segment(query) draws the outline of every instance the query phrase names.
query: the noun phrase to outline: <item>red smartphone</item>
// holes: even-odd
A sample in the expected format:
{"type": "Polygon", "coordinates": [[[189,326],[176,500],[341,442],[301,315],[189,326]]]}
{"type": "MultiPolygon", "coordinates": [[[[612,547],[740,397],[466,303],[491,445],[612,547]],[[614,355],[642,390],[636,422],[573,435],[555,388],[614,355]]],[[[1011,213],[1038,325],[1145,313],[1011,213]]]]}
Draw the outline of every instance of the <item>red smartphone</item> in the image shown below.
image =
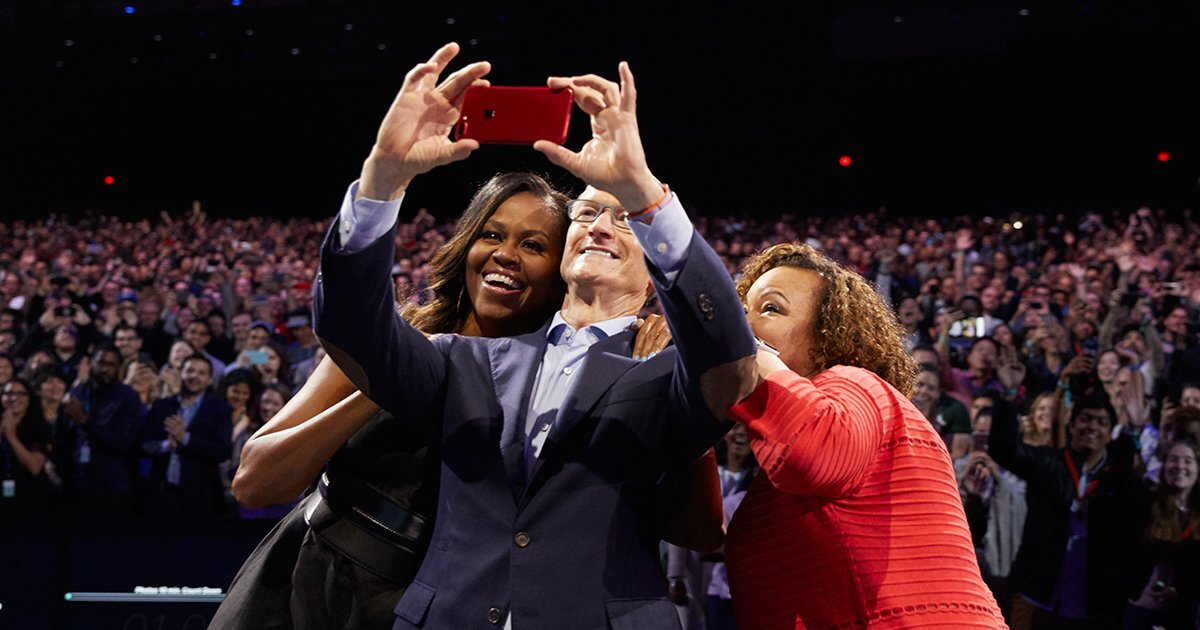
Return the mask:
{"type": "Polygon", "coordinates": [[[573,97],[570,89],[553,90],[543,87],[475,86],[466,90],[462,107],[462,114],[455,128],[455,139],[474,139],[483,144],[532,144],[539,139],[561,144],[565,141],[571,116],[573,97]]]}

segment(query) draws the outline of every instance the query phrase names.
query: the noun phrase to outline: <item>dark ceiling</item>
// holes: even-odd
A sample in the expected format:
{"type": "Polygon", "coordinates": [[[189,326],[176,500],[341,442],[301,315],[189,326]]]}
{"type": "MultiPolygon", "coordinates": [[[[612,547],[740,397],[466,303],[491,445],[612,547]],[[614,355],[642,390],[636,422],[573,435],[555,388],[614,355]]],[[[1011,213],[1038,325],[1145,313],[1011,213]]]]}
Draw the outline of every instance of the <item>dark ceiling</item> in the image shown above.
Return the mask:
{"type": "MultiPolygon", "coordinates": [[[[1009,207],[1066,209],[1150,202],[1178,207],[1195,202],[1200,132],[1200,11],[1193,2],[798,2],[785,9],[763,2],[668,6],[648,2],[532,3],[478,1],[440,5],[377,1],[225,1],[75,2],[0,0],[0,115],[4,121],[3,215],[94,210],[132,214],[183,210],[196,198],[217,213],[331,214],[370,146],[377,124],[407,69],[445,41],[460,41],[464,59],[493,61],[493,84],[542,84],[546,75],[596,71],[613,77],[618,60],[629,59],[639,80],[641,122],[651,166],[703,212],[842,211],[887,205],[905,212],[967,212],[1009,207]],[[849,169],[837,166],[841,154],[853,157],[849,169]]],[[[425,176],[412,190],[413,203],[452,213],[478,182],[497,170],[534,169],[571,183],[530,149],[485,147],[467,162],[425,176]]],[[[577,147],[587,136],[586,121],[577,116],[568,143],[577,147]]]]}

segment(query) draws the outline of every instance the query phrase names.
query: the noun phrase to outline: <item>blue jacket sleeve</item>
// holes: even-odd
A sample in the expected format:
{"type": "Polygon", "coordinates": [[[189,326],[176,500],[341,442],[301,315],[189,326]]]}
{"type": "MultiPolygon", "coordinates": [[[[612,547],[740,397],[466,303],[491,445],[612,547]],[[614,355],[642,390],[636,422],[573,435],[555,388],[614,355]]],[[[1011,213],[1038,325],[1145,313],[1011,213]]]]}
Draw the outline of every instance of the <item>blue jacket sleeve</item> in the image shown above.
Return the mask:
{"type": "MultiPolygon", "coordinates": [[[[327,353],[358,388],[375,403],[395,416],[411,418],[420,422],[433,422],[440,417],[440,401],[444,396],[446,362],[442,352],[421,333],[410,326],[398,315],[390,273],[394,258],[395,225],[386,233],[360,251],[340,254],[338,224],[336,218],[322,246],[320,267],[314,288],[314,329],[327,353]]],[[[432,423],[425,428],[432,431],[432,423]]]]}
{"type": "Polygon", "coordinates": [[[731,277],[717,255],[694,229],[682,264],[674,278],[668,278],[656,268],[648,257],[647,264],[678,352],[671,392],[675,413],[673,431],[674,450],[683,457],[694,459],[715,442],[732,426],[731,422],[713,417],[709,412],[700,389],[700,377],[710,369],[756,354],[756,345],[731,277]]]}

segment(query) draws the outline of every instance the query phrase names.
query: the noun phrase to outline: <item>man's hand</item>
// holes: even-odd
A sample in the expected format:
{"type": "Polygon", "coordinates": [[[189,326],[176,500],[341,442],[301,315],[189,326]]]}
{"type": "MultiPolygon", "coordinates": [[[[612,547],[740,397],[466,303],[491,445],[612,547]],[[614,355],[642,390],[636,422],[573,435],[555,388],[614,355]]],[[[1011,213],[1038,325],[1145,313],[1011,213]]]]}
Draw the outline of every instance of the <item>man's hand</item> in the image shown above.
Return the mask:
{"type": "Polygon", "coordinates": [[[64,398],[62,406],[65,414],[74,421],[81,425],[86,424],[88,418],[80,401],[68,393],[64,398]]]}
{"type": "Polygon", "coordinates": [[[548,86],[555,89],[571,88],[577,105],[590,117],[593,136],[577,153],[545,140],[534,143],[534,149],[544,153],[551,162],[564,168],[590,185],[615,195],[628,211],[637,212],[649,207],[663,197],[663,188],[647,166],[636,117],[636,90],[632,73],[626,61],[619,64],[620,85],[596,75],[548,78],[548,86]]]}
{"type": "Polygon", "coordinates": [[[380,126],[375,144],[363,167],[358,196],[386,202],[398,198],[414,177],[441,165],[464,159],[479,146],[478,141],[467,139],[453,142],[447,137],[460,116],[460,109],[465,90],[472,85],[489,85],[483,78],[490,70],[490,64],[483,62],[470,64],[450,75],[439,85],[438,78],[459,51],[458,44],[450,43],[442,47],[426,62],[418,65],[409,71],[400,90],[380,126]]]}
{"type": "Polygon", "coordinates": [[[181,417],[177,414],[173,414],[164,420],[164,428],[171,440],[177,444],[182,442],[185,433],[187,429],[181,417]]]}

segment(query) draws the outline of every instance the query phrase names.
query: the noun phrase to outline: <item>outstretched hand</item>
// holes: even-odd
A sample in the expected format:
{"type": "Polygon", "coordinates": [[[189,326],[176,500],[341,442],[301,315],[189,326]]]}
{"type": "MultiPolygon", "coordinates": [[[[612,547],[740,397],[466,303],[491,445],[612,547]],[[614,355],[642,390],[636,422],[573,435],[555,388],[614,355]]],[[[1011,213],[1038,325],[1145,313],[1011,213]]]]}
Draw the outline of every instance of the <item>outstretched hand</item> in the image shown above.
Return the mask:
{"type": "Polygon", "coordinates": [[[437,80],[460,50],[458,44],[450,43],[440,48],[427,62],[418,65],[408,72],[401,88],[381,124],[374,147],[364,164],[359,187],[359,196],[377,200],[392,200],[398,198],[415,176],[441,165],[464,159],[479,146],[477,141],[469,139],[451,141],[448,136],[458,119],[465,89],[473,85],[489,85],[483,77],[491,70],[488,62],[472,63],[451,74],[439,84],[437,80]]]}
{"type": "Polygon", "coordinates": [[[575,103],[591,118],[592,138],[577,153],[544,139],[536,142],[534,148],[546,155],[551,162],[565,169],[594,187],[612,194],[629,210],[635,212],[650,206],[662,197],[663,188],[648,168],[639,132],[636,111],[637,94],[633,75],[627,62],[619,63],[620,85],[593,74],[569,77],[551,77],[546,84],[553,89],[573,89],[575,103]]]}

